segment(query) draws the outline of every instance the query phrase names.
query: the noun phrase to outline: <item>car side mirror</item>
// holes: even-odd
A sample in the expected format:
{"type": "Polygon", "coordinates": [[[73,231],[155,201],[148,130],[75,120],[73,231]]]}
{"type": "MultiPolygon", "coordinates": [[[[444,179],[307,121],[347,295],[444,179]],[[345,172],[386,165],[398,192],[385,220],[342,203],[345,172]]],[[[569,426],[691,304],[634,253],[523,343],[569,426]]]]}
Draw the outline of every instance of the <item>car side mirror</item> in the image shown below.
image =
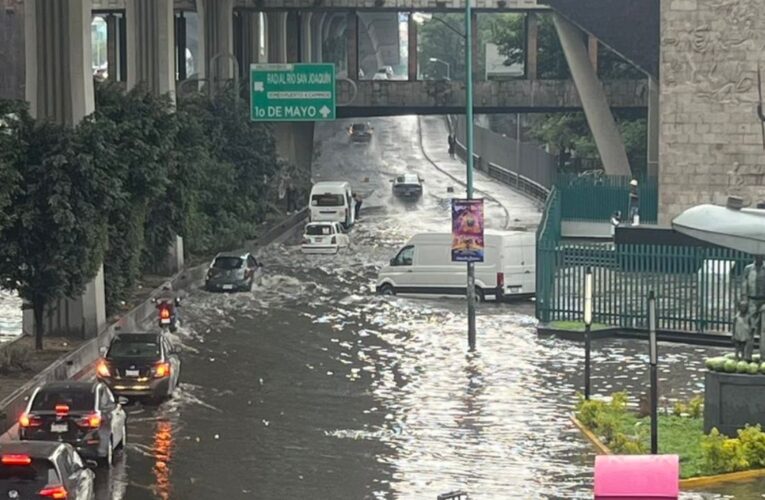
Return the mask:
{"type": "Polygon", "coordinates": [[[396,264],[395,265],[396,260],[395,258],[391,258],[389,262],[390,266],[395,266],[396,264]]]}
{"type": "Polygon", "coordinates": [[[103,346],[99,348],[99,354],[103,357],[105,357],[108,351],[108,348],[104,346],[103,346]]]}
{"type": "Polygon", "coordinates": [[[121,396],[117,398],[117,402],[122,406],[124,406],[128,404],[129,403],[129,399],[127,397],[121,396]]]}

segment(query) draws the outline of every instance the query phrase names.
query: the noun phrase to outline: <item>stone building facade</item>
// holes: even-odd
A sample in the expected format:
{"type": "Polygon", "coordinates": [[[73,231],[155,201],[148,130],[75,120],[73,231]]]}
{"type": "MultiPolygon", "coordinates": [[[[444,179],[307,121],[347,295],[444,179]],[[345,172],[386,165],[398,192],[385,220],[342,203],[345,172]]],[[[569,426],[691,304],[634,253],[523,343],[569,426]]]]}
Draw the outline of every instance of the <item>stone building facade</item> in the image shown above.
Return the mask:
{"type": "MultiPolygon", "coordinates": [[[[661,0],[660,169],[660,223],[669,224],[674,216],[691,206],[706,203],[723,204],[729,195],[741,196],[751,206],[765,200],[765,131],[757,114],[758,92],[758,65],[765,50],[765,3],[761,0],[661,0]]],[[[761,64],[765,79],[765,60],[761,64]]]]}

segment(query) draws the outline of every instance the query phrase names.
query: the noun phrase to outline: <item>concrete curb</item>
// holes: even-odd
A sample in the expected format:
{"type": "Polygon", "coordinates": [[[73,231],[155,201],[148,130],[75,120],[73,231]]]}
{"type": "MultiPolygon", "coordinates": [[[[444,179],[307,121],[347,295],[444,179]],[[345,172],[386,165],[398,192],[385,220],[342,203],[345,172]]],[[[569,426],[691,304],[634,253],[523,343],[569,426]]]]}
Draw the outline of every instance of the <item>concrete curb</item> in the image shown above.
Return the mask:
{"type": "MultiPolygon", "coordinates": [[[[70,379],[77,379],[89,373],[100,356],[99,347],[108,345],[117,332],[131,330],[140,331],[146,328],[140,328],[156,314],[155,306],[149,298],[125,314],[116,322],[108,326],[96,337],[86,342],[73,351],[55,361],[0,402],[0,432],[7,434],[14,426],[26,406],[27,396],[35,387],[48,382],[70,379]]],[[[303,209],[285,219],[271,228],[255,241],[246,243],[247,248],[264,246],[278,240],[283,236],[291,234],[307,217],[308,209],[303,209]]],[[[192,268],[182,270],[169,279],[175,290],[184,290],[203,277],[209,264],[201,264],[192,268]]],[[[152,294],[153,297],[160,289],[156,289],[152,294]]]]}
{"type": "MultiPolygon", "coordinates": [[[[662,342],[677,343],[710,347],[730,347],[732,343],[730,334],[719,334],[692,332],[660,330],[657,333],[657,339],[662,342]]],[[[619,338],[639,340],[648,340],[648,331],[632,328],[609,327],[591,331],[593,340],[612,338],[619,338]]],[[[580,342],[584,341],[583,330],[568,330],[558,329],[545,325],[537,326],[537,334],[547,336],[554,336],[561,339],[580,342]]]]}
{"type": "MultiPolygon", "coordinates": [[[[709,476],[702,476],[684,479],[679,479],[679,485],[682,490],[693,489],[716,485],[729,482],[740,482],[765,477],[765,468],[720,474],[709,476]]],[[[576,418],[574,414],[570,414],[570,419],[575,426],[580,430],[585,437],[597,450],[599,455],[612,455],[613,453],[594,433],[576,418]]]]}

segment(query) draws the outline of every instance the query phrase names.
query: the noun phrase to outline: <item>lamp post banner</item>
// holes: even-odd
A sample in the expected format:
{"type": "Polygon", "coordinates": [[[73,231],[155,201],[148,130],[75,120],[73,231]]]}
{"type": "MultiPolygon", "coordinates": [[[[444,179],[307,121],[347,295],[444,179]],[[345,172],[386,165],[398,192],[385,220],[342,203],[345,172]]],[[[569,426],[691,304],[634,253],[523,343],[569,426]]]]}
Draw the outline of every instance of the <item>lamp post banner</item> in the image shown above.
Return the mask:
{"type": "Polygon", "coordinates": [[[452,199],[452,262],[484,262],[484,199],[452,199]]]}

